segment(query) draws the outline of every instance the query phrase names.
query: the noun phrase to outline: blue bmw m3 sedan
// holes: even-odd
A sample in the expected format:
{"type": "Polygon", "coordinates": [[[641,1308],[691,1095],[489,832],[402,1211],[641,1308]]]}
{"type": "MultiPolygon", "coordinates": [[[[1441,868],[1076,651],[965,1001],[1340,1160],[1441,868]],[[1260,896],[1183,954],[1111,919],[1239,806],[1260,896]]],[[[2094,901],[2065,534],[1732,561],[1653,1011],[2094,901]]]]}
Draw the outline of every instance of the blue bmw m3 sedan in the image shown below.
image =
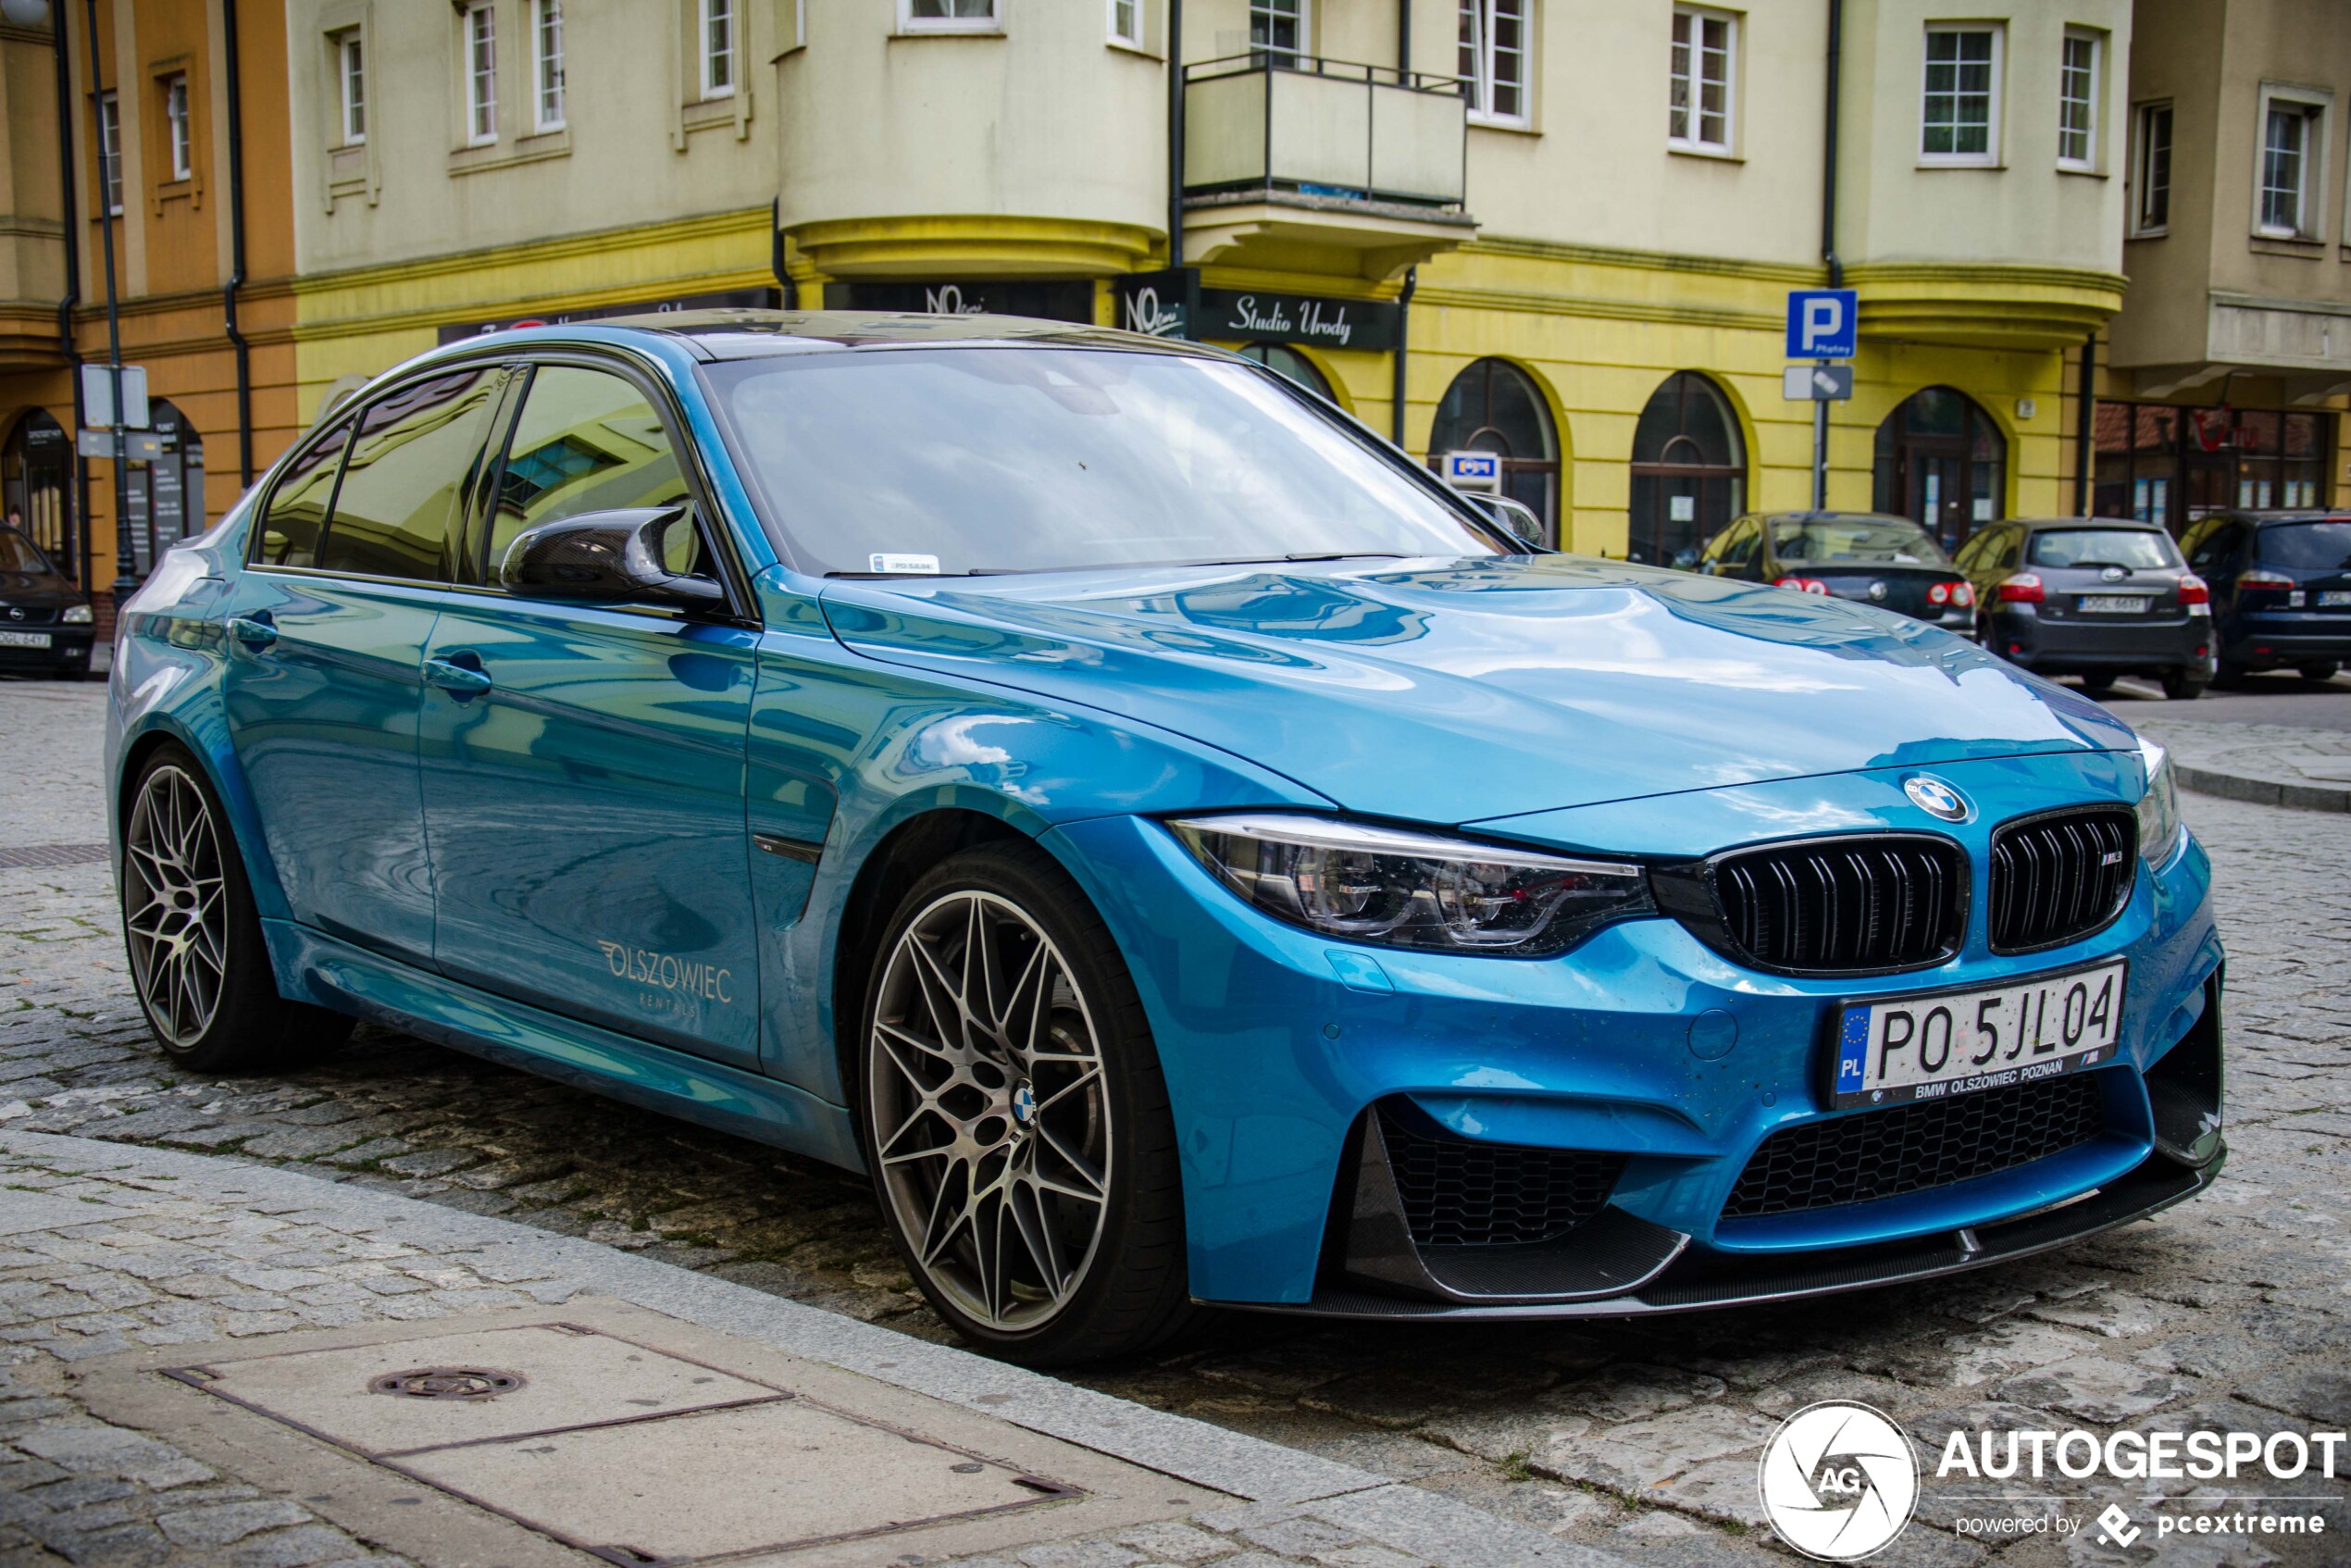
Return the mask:
{"type": "Polygon", "coordinates": [[[2221,1168],[2221,963],[2205,854],[2179,821],[2166,758],[2102,709],[1933,627],[1861,604],[1530,548],[1340,411],[1254,364],[1197,345],[1009,318],[732,311],[514,330],[447,346],[390,372],[318,423],[216,528],[168,554],[121,617],[107,740],[123,921],[139,997],[163,1051],[193,1070],[254,1069],[336,1044],[360,1017],[867,1174],[911,1273],[949,1325],[995,1354],[1049,1365],[1148,1347],[1204,1304],[1391,1320],[1643,1315],[1921,1280],[2060,1246],[2196,1194],[2221,1168]]]}

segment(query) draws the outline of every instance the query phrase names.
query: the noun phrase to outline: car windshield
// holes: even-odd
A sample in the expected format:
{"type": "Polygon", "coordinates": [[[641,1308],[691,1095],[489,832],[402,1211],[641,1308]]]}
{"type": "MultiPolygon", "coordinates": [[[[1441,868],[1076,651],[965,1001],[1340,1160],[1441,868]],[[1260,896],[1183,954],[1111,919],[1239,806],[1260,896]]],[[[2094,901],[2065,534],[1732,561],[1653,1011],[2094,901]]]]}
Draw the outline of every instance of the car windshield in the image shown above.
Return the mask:
{"type": "Polygon", "coordinates": [[[976,346],[819,354],[734,362],[707,369],[737,452],[799,566],[836,575],[1025,572],[1173,564],[1495,554],[1506,546],[1349,428],[1249,366],[1176,355],[1111,350],[976,346]]]}
{"type": "Polygon", "coordinates": [[[2137,570],[2175,567],[2180,564],[2168,536],[2152,530],[2112,529],[2066,529],[2042,531],[2033,537],[2029,565],[2051,568],[2118,566],[2137,570]]]}
{"type": "Polygon", "coordinates": [[[2351,567],[2351,519],[2328,519],[2271,525],[2259,529],[2258,554],[2261,564],[2292,569],[2326,570],[2351,567]]]}
{"type": "Polygon", "coordinates": [[[0,571],[38,575],[50,575],[54,569],[42,553],[23,535],[6,528],[0,528],[0,571]]]}
{"type": "Polygon", "coordinates": [[[1773,554],[1782,563],[1822,566],[1850,563],[1943,566],[1949,564],[1942,549],[1915,524],[1904,519],[1874,516],[1832,517],[1784,519],[1773,524],[1773,554]]]}

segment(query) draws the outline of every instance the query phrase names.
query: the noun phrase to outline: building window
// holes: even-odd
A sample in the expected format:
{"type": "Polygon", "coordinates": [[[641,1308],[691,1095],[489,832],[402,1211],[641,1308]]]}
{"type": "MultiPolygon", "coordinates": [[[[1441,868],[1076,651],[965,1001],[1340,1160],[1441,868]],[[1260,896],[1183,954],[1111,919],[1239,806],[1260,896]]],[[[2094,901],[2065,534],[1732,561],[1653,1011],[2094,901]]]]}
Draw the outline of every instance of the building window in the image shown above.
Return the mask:
{"type": "Polygon", "coordinates": [[[342,143],[349,147],[363,144],[367,137],[366,78],[362,38],[358,30],[354,29],[336,35],[333,40],[339,81],[342,143]]]}
{"type": "Polygon", "coordinates": [[[113,90],[100,93],[97,103],[98,145],[106,212],[117,218],[122,214],[122,173],[120,149],[120,119],[118,95],[113,90]]]}
{"type": "Polygon", "coordinates": [[[738,86],[739,27],[736,0],[700,0],[700,22],[701,96],[706,100],[732,97],[738,86]]]}
{"type": "Polygon", "coordinates": [[[2231,508],[2312,508],[2329,505],[2327,431],[2332,417],[2305,412],[2165,405],[2099,401],[2094,417],[2096,455],[2094,515],[2158,522],[2178,534],[2203,518],[2231,508]]]}
{"type": "Polygon", "coordinates": [[[1554,549],[1559,541],[1558,484],[1561,471],[1557,436],[1547,403],[1532,379],[1517,367],[1498,357],[1474,361],[1459,372],[1439,403],[1432,426],[1428,456],[1431,467],[1440,467],[1445,454],[1459,451],[1493,453],[1501,457],[1501,493],[1528,506],[1543,523],[1543,545],[1554,549]]]}
{"type": "Polygon", "coordinates": [[[1108,0],[1108,31],[1111,42],[1132,47],[1141,47],[1141,0],[1108,0]]]}
{"type": "Polygon", "coordinates": [[[1735,19],[1723,13],[1682,7],[1673,12],[1671,57],[1669,144],[1676,149],[1723,154],[1731,151],[1732,77],[1735,45],[1735,19]]]}
{"type": "Polygon", "coordinates": [[[1528,121],[1527,87],[1528,45],[1525,0],[1461,0],[1458,68],[1471,119],[1483,123],[1524,126],[1528,121]]]}
{"type": "Polygon", "coordinates": [[[909,31],[947,31],[979,32],[999,31],[998,0],[900,0],[900,30],[909,31]]]}
{"type": "Polygon", "coordinates": [[[561,130],[566,122],[563,0],[532,0],[532,43],[534,94],[534,130],[542,132],[561,130]]]}
{"type": "Polygon", "coordinates": [[[1307,41],[1307,0],[1251,0],[1250,7],[1250,40],[1251,50],[1295,57],[1304,53],[1307,41]]]}
{"type": "Polygon", "coordinates": [[[2263,132],[2258,188],[2256,230],[2261,236],[2276,238],[2312,238],[2318,233],[2318,198],[2324,155],[2323,103],[2273,90],[2265,90],[2262,100],[2263,132]]]}
{"type": "Polygon", "coordinates": [[[1996,28],[1929,26],[1926,34],[1921,152],[1922,163],[1944,165],[1989,165],[1996,162],[2001,33],[1996,28]]]}
{"type": "Polygon", "coordinates": [[[1682,371],[1670,376],[1652,395],[1637,421],[1633,442],[1627,558],[1637,562],[1686,567],[1696,563],[1700,545],[1736,518],[1745,507],[1745,455],[1737,421],[1720,388],[1701,373],[1682,371]]]}
{"type": "Polygon", "coordinates": [[[2100,59],[2100,39],[2090,33],[2069,31],[2063,39],[2060,81],[2058,164],[2060,168],[2093,172],[2096,167],[2096,109],[2100,59]]]}
{"type": "Polygon", "coordinates": [[[2138,112],[2133,229],[2139,235],[2158,235],[2168,230],[2173,110],[2169,103],[2143,106],[2138,112]]]}
{"type": "Polygon", "coordinates": [[[174,72],[163,80],[165,120],[167,132],[171,180],[176,182],[193,178],[192,145],[188,81],[185,72],[174,72]]]}
{"type": "Polygon", "coordinates": [[[465,67],[467,111],[466,127],[468,144],[486,144],[497,141],[497,83],[494,6],[487,0],[482,0],[466,7],[464,19],[466,48],[465,67]]]}

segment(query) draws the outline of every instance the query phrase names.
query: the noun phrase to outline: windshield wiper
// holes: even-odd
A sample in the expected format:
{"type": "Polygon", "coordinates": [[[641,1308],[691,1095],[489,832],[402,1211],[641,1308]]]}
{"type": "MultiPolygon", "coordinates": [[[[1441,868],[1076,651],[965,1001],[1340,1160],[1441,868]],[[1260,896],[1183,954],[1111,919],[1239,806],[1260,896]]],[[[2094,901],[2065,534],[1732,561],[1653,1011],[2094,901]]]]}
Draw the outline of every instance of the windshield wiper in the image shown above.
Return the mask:
{"type": "Polygon", "coordinates": [[[1331,552],[1297,552],[1285,554],[1280,560],[1290,563],[1306,563],[1360,559],[1400,559],[1407,558],[1399,553],[1335,551],[1331,552]]]}

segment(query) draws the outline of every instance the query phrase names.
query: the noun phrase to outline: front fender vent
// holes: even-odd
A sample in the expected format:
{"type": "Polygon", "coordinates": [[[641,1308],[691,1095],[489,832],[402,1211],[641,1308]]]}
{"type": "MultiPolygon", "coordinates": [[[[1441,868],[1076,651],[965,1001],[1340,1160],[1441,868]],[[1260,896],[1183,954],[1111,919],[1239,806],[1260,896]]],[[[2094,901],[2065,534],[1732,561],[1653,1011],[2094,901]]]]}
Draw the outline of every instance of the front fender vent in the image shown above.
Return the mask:
{"type": "Polygon", "coordinates": [[[1383,1105],[1378,1112],[1394,1178],[1412,1240],[1421,1247],[1487,1247],[1534,1244],[1564,1236],[1597,1216],[1604,1207],[1628,1159],[1624,1154],[1478,1142],[1410,1126],[1392,1108],[1383,1105]]]}

